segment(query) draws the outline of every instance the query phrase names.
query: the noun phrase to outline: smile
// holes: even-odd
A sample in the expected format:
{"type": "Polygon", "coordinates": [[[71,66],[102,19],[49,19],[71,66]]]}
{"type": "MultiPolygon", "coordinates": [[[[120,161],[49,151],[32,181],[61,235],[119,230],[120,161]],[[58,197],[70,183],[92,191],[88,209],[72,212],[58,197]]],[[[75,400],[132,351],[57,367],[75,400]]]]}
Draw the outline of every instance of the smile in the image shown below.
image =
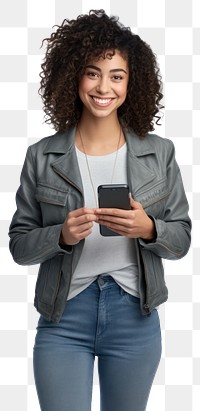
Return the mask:
{"type": "Polygon", "coordinates": [[[102,99],[104,98],[98,98],[93,96],[92,98],[96,104],[103,106],[105,106],[109,105],[112,101],[114,99],[110,98],[105,99],[107,98],[102,99]]]}

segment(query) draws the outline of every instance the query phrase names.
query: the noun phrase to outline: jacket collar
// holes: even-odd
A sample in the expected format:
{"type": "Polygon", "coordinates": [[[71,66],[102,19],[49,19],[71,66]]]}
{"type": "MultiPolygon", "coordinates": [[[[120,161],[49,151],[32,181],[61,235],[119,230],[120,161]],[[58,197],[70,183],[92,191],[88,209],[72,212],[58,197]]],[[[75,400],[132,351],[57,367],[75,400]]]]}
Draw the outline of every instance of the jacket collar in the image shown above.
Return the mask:
{"type": "MultiPolygon", "coordinates": [[[[63,154],[55,160],[51,164],[55,172],[56,172],[65,178],[75,186],[79,191],[83,192],[83,187],[75,149],[74,139],[75,137],[75,127],[63,133],[57,133],[49,139],[43,153],[48,154],[52,153],[63,154]]],[[[152,136],[148,134],[144,139],[140,139],[135,133],[125,131],[125,135],[128,149],[128,156],[127,160],[128,166],[128,180],[130,191],[134,194],[143,187],[150,182],[156,177],[155,173],[141,161],[143,156],[147,156],[156,152],[151,141],[152,136]]]]}
{"type": "Polygon", "coordinates": [[[59,133],[59,132],[49,138],[46,146],[44,150],[44,154],[54,153],[63,154],[68,153],[66,152],[74,147],[75,129],[76,128],[73,128],[63,133],[59,133]]]}
{"type": "MultiPolygon", "coordinates": [[[[72,128],[64,133],[57,133],[50,138],[44,150],[44,154],[52,153],[65,154],[69,150],[74,149],[75,128],[72,128]]],[[[126,142],[129,147],[130,151],[134,156],[138,157],[150,154],[155,153],[155,149],[150,142],[151,137],[149,134],[143,139],[139,138],[134,132],[125,131],[126,142]]]]}
{"type": "Polygon", "coordinates": [[[137,135],[133,132],[131,132],[125,131],[125,134],[126,140],[130,153],[134,156],[138,157],[146,155],[155,153],[155,150],[153,146],[150,142],[151,137],[150,133],[149,135],[148,133],[144,139],[142,139],[137,135]]]}

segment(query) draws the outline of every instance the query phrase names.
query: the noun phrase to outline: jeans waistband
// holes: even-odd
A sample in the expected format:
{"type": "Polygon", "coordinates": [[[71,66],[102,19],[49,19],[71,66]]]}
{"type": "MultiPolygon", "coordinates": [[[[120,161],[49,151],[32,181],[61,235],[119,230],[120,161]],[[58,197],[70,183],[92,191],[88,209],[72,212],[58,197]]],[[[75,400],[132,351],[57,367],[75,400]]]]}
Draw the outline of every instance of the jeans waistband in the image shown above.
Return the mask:
{"type": "Polygon", "coordinates": [[[112,277],[112,276],[106,274],[103,274],[99,275],[96,281],[97,281],[98,285],[101,289],[104,288],[110,287],[113,286],[119,287],[115,280],[112,277]]]}

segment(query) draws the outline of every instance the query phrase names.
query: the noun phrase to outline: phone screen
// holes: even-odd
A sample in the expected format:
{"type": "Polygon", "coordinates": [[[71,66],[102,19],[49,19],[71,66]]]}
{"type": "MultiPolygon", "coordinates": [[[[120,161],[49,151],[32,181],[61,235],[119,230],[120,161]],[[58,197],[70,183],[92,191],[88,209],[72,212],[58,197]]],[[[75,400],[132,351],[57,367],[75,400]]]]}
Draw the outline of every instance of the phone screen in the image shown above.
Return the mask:
{"type": "MultiPolygon", "coordinates": [[[[102,208],[115,208],[126,209],[126,210],[130,209],[129,188],[127,184],[112,184],[108,185],[100,185],[98,188],[98,195],[99,207],[102,208]]],[[[101,235],[106,236],[119,236],[119,234],[114,232],[105,226],[100,226],[100,231],[101,235]]]]}

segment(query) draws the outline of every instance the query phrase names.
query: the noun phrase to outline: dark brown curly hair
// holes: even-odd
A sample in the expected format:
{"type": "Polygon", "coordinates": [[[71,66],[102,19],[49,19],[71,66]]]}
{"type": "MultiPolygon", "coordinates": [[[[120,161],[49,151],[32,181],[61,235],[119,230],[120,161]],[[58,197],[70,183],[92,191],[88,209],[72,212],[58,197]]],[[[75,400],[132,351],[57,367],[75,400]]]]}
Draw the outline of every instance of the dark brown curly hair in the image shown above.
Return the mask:
{"type": "Polygon", "coordinates": [[[156,57],[149,46],[137,35],[132,33],[130,28],[120,23],[118,17],[114,16],[109,17],[104,10],[90,10],[89,14],[79,15],[76,20],[65,19],[60,26],[54,26],[58,28],[49,38],[44,39],[42,43],[47,42],[46,52],[40,75],[41,79],[39,91],[44,104],[45,122],[52,124],[57,131],[63,132],[68,128],[76,126],[81,116],[83,105],[78,94],[78,88],[81,77],[89,60],[102,56],[106,56],[106,52],[111,50],[114,54],[115,50],[119,50],[122,56],[127,59],[129,68],[129,80],[126,100],[118,109],[118,115],[123,126],[128,129],[133,131],[143,138],[147,132],[154,130],[154,122],[158,123],[161,117],[158,113],[163,106],[159,103],[163,96],[161,92],[162,84],[156,57]]]}

